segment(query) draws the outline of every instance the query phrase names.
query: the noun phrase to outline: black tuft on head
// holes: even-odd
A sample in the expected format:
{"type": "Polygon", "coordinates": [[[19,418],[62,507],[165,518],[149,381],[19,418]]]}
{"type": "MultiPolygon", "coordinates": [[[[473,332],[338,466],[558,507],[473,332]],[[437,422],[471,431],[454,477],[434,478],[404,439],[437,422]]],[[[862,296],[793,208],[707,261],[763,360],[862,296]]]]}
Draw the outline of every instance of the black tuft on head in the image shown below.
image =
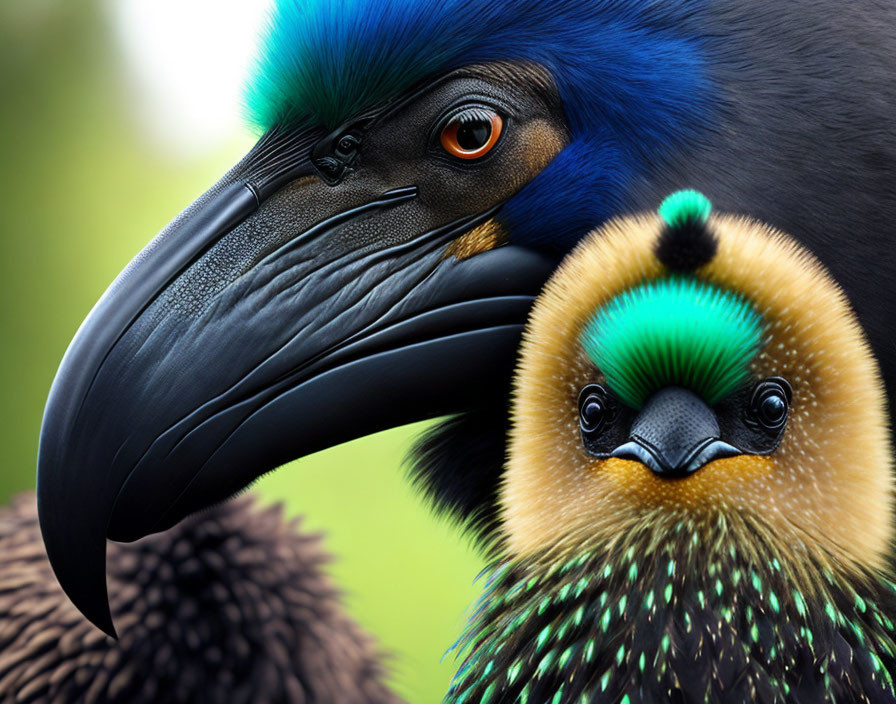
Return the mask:
{"type": "Polygon", "coordinates": [[[665,199],[659,209],[659,214],[665,222],[665,226],[658,240],[656,248],[656,256],[669,269],[676,272],[690,272],[707,263],[715,256],[718,246],[718,242],[713,234],[707,227],[707,222],[711,209],[711,205],[708,199],[697,191],[687,190],[674,193],[665,199]]]}

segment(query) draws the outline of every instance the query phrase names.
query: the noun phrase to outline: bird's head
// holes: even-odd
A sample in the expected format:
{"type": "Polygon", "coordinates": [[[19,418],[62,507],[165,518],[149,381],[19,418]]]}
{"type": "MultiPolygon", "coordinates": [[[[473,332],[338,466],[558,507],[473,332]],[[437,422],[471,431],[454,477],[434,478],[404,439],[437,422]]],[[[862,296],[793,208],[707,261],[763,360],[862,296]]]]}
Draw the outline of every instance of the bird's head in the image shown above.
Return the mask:
{"type": "Polygon", "coordinates": [[[262,474],[291,459],[387,427],[464,410],[507,381],[528,307],[558,259],[592,225],[624,206],[630,190],[711,113],[698,84],[705,79],[686,7],[620,2],[537,3],[516,1],[282,0],[277,3],[249,92],[250,111],[263,136],[250,153],[217,184],[173,221],[119,276],[86,319],[65,355],[49,396],[41,432],[38,478],[40,521],[50,561],[66,592],[93,622],[111,633],[104,574],[105,540],[131,540],[169,527],[189,513],[228,497],[262,474]]]}
{"type": "Polygon", "coordinates": [[[536,306],[525,340],[518,374],[510,457],[502,498],[505,542],[514,555],[535,554],[556,546],[604,543],[640,531],[670,532],[674,525],[692,526],[683,540],[702,522],[750,528],[739,545],[761,544],[762,538],[826,556],[846,565],[881,568],[892,536],[892,450],[880,373],[856,318],[840,288],[814,257],[781,233],[748,218],[710,214],[709,202],[691,190],[669,197],[657,215],[616,219],[587,238],[559,269],[536,306]]]}

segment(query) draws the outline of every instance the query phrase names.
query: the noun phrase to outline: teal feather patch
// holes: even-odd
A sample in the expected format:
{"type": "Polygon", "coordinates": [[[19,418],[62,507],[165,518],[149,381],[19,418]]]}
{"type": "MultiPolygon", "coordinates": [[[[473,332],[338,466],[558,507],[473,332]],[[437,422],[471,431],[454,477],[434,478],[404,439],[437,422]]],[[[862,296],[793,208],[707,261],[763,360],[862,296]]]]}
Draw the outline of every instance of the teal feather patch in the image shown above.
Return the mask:
{"type": "MultiPolygon", "coordinates": [[[[587,137],[595,128],[619,141],[615,148],[653,155],[711,122],[712,101],[704,83],[710,79],[697,38],[681,29],[693,13],[688,5],[675,3],[587,2],[554,3],[520,0],[271,0],[270,21],[260,40],[258,57],[246,90],[247,113],[251,123],[264,132],[280,125],[336,128],[347,119],[395,99],[418,83],[461,67],[497,61],[532,61],[550,70],[560,92],[569,122],[587,137]],[[605,110],[606,105],[620,105],[625,109],[605,110]]],[[[582,199],[576,191],[577,214],[581,213],[582,199]]],[[[605,203],[606,194],[601,190],[598,202],[605,203]]],[[[597,220],[586,216],[588,229],[597,220]]]]}
{"type": "Polygon", "coordinates": [[[663,201],[658,210],[660,216],[669,227],[676,227],[688,222],[706,223],[712,210],[711,202],[702,194],[693,190],[681,190],[670,195],[663,201]]]}
{"type": "Polygon", "coordinates": [[[265,131],[280,123],[321,126],[332,130],[345,119],[392,97],[438,69],[446,58],[442,46],[426,52],[423,40],[434,35],[439,23],[426,3],[413,3],[406,0],[274,0],[268,26],[261,39],[258,59],[244,92],[250,122],[265,131]]]}
{"type": "Polygon", "coordinates": [[[609,387],[628,405],[639,410],[651,394],[663,387],[674,385],[692,389],[712,405],[731,393],[748,380],[749,365],[759,348],[763,335],[762,319],[749,302],[737,294],[693,278],[675,276],[640,285],[615,297],[596,312],[584,329],[580,338],[585,351],[605,376],[609,387]]]}

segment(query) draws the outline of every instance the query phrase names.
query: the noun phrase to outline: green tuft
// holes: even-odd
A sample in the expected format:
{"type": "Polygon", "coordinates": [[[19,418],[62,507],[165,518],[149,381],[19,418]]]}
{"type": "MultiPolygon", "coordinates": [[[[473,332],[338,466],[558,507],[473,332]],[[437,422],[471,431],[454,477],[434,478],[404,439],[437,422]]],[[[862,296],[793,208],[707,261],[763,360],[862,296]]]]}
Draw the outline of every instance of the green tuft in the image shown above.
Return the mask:
{"type": "Polygon", "coordinates": [[[675,276],[640,285],[615,297],[596,312],[584,329],[580,339],[584,349],[605,376],[609,387],[629,406],[639,410],[651,394],[662,388],[673,385],[689,388],[700,395],[707,403],[713,404],[726,397],[748,380],[749,366],[761,343],[763,330],[760,316],[744,297],[697,279],[675,276]]]}
{"type": "Polygon", "coordinates": [[[668,226],[674,228],[688,222],[695,222],[706,223],[712,210],[711,202],[702,194],[693,190],[682,190],[671,194],[663,201],[658,210],[660,216],[668,226]]]}

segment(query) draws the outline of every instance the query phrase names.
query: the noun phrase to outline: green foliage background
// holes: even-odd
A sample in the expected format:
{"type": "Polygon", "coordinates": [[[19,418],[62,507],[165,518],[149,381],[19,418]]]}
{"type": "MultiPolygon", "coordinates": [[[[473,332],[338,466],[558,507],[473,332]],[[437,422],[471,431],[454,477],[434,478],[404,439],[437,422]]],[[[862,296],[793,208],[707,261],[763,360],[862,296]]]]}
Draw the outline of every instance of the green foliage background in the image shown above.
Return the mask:
{"type": "MultiPolygon", "coordinates": [[[[43,404],[58,362],[81,320],[121,268],[166,222],[210,185],[252,145],[246,133],[223,151],[198,163],[169,163],[142,139],[127,106],[127,88],[109,26],[95,3],[84,0],[6,0],[0,4],[0,281],[3,301],[0,324],[0,505],[16,492],[33,488],[38,434],[43,404]]],[[[394,430],[306,458],[270,474],[254,488],[267,501],[283,501],[290,516],[304,515],[304,528],[324,532],[327,547],[336,557],[330,572],[345,592],[349,611],[378,638],[391,657],[396,691],[414,703],[438,702],[456,665],[452,655],[440,659],[462,628],[466,610],[478,590],[473,580],[483,564],[451,527],[433,519],[405,481],[401,463],[409,443],[422,426],[394,430]]]]}

